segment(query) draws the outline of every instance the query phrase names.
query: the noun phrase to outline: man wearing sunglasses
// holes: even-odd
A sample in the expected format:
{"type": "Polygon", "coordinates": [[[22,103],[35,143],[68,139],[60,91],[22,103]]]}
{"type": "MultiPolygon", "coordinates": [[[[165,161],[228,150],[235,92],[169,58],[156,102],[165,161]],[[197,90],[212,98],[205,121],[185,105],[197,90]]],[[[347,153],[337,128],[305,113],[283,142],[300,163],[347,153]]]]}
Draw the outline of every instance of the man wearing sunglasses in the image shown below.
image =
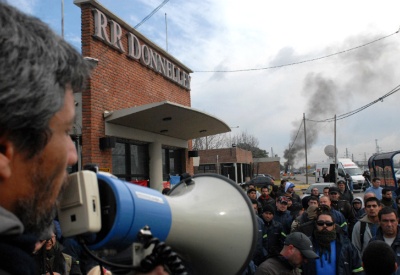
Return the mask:
{"type": "Polygon", "coordinates": [[[379,199],[375,197],[370,197],[365,200],[365,207],[366,215],[358,221],[355,225],[353,229],[352,236],[352,242],[357,249],[362,254],[369,241],[376,236],[377,230],[379,225],[379,221],[378,214],[381,209],[381,203],[379,199]]]}
{"type": "Polygon", "coordinates": [[[318,254],[319,259],[312,259],[305,263],[302,268],[304,275],[311,274],[362,274],[363,270],[360,256],[356,248],[346,236],[341,232],[341,228],[336,224],[333,217],[330,212],[322,211],[317,214],[315,225],[315,229],[311,239],[314,251],[318,254]]]}

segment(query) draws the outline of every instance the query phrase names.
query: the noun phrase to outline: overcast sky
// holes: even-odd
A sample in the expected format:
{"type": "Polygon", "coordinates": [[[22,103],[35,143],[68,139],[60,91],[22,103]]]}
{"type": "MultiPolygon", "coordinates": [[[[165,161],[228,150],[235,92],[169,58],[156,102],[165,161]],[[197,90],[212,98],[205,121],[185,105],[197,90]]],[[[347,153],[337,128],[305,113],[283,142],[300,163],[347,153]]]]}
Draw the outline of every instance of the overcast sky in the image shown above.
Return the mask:
{"type": "MultiPolygon", "coordinates": [[[[161,47],[166,49],[166,35],[165,14],[167,14],[168,36],[168,52],[193,70],[191,88],[192,107],[218,117],[232,127],[232,134],[244,131],[258,138],[260,148],[278,155],[284,163],[284,150],[292,144],[299,128],[301,129],[293,149],[302,153],[304,141],[301,123],[304,112],[307,120],[322,120],[350,112],[368,104],[385,95],[400,84],[400,34],[396,33],[400,26],[400,1],[319,1],[282,1],[250,0],[246,1],[224,0],[182,1],[170,0],[156,13],[138,28],[140,32],[161,47]],[[299,63],[288,67],[281,65],[299,63]],[[237,72],[216,72],[244,70],[237,72]],[[385,38],[373,43],[369,42],[385,38]]],[[[398,139],[400,134],[398,105],[400,101],[400,91],[361,111],[337,122],[337,144],[339,157],[344,157],[346,152],[356,160],[362,160],[376,152],[377,143],[381,151],[400,150],[398,139]]],[[[99,0],[103,5],[132,26],[137,24],[164,1],[160,0],[99,0]]],[[[334,144],[334,122],[307,122],[308,162],[325,161],[324,146],[334,144]]],[[[11,3],[47,22],[57,33],[61,34],[61,0],[12,0],[11,3]]],[[[80,9],[70,0],[65,0],[65,38],[80,50],[80,9]]],[[[298,155],[296,165],[304,165],[304,156],[298,155]]]]}

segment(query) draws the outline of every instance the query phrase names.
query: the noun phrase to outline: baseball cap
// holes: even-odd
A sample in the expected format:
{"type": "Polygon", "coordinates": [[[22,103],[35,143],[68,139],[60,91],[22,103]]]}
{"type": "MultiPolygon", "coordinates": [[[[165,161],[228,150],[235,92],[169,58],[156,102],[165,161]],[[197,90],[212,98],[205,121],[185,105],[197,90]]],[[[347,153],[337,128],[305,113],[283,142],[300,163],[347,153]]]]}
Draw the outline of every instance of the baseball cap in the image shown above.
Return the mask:
{"type": "Polygon", "coordinates": [[[304,257],[308,259],[315,259],[320,257],[313,251],[313,246],[309,238],[304,234],[300,232],[293,232],[286,237],[284,244],[287,245],[292,245],[299,250],[304,257]]]}
{"type": "Polygon", "coordinates": [[[340,192],[339,188],[335,187],[330,187],[329,189],[329,193],[335,192],[338,193],[340,192]]]}
{"type": "Polygon", "coordinates": [[[280,196],[277,200],[278,202],[284,204],[288,204],[288,198],[285,196],[280,196]]]}

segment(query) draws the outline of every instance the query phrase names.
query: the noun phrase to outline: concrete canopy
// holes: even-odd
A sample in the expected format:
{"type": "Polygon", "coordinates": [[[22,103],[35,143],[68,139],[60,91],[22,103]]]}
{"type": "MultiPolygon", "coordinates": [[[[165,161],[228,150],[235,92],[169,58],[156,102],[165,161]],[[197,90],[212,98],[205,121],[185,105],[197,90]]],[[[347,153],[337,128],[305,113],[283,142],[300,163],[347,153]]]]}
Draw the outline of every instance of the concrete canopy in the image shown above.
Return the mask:
{"type": "Polygon", "coordinates": [[[188,140],[232,131],[230,127],[222,121],[210,115],[187,106],[185,106],[167,101],[164,101],[110,112],[104,112],[105,122],[137,129],[158,134],[172,137],[184,140],[188,140]]]}

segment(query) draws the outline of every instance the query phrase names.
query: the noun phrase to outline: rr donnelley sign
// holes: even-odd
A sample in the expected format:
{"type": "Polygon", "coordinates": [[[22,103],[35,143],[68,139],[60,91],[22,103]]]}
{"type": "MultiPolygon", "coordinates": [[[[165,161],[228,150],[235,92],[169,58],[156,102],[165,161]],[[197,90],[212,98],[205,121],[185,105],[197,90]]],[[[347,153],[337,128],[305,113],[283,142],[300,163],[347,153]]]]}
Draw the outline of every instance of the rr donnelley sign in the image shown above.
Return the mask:
{"type": "Polygon", "coordinates": [[[191,78],[189,74],[183,70],[166,58],[157,53],[154,49],[145,44],[140,42],[138,38],[133,33],[129,32],[127,34],[127,41],[128,39],[127,48],[128,49],[127,54],[125,48],[122,42],[122,29],[120,25],[113,20],[108,20],[105,14],[97,9],[93,9],[94,16],[95,32],[93,36],[103,41],[107,44],[123,53],[126,53],[128,57],[139,61],[153,70],[163,75],[178,84],[190,90],[190,82],[191,78]],[[110,38],[106,30],[106,29],[109,21],[110,33],[110,38]]]}

